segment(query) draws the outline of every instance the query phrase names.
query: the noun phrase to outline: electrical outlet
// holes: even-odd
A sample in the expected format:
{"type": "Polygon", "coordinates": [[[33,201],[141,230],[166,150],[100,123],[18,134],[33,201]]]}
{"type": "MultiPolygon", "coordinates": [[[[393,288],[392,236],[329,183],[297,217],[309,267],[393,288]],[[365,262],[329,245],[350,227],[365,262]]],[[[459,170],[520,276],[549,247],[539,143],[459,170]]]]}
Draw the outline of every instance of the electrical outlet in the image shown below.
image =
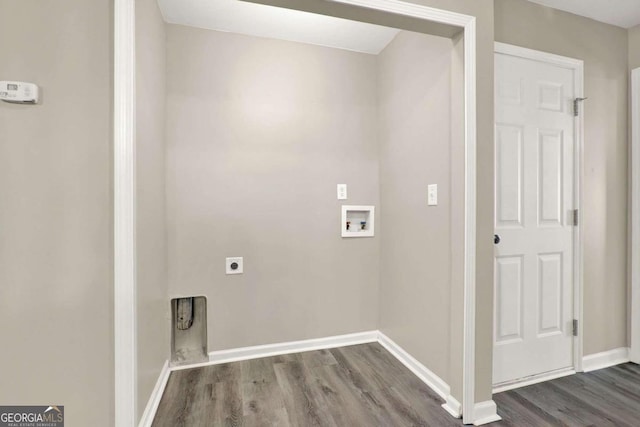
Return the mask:
{"type": "Polygon", "coordinates": [[[430,184],[432,185],[428,185],[428,206],[437,206],[438,202],[438,191],[437,184],[430,184]]]}
{"type": "Polygon", "coordinates": [[[227,257],[226,260],[226,275],[237,274],[243,274],[243,257],[227,257]]]}
{"type": "Polygon", "coordinates": [[[347,184],[337,184],[337,196],[338,200],[346,200],[347,198],[347,184]]]}

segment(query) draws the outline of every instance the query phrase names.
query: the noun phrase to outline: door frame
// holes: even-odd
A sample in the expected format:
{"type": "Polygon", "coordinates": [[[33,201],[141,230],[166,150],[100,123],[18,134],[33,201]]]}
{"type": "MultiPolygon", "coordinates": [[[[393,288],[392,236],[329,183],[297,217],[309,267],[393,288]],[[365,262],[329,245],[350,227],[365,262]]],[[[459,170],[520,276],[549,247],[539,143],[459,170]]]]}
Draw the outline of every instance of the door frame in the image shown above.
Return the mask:
{"type": "MultiPolygon", "coordinates": [[[[135,426],[137,418],[136,256],[135,127],[135,3],[130,0],[114,0],[114,87],[113,134],[114,248],[114,305],[115,425],[122,427],[135,426]]],[[[464,32],[464,135],[465,142],[464,215],[465,219],[464,242],[464,305],[462,414],[464,423],[487,422],[495,420],[492,409],[475,403],[476,295],[476,157],[477,122],[476,109],[476,17],[399,0],[329,0],[339,3],[402,15],[459,28],[464,32]]]]}
{"type": "Polygon", "coordinates": [[[631,245],[629,258],[631,285],[631,316],[630,351],[629,357],[632,362],[640,363],[640,264],[632,261],[640,257],[640,67],[631,71],[631,142],[630,146],[631,168],[630,196],[631,206],[630,224],[631,234],[631,245]]]}
{"type": "MultiPolygon", "coordinates": [[[[583,211],[583,200],[582,193],[583,171],[584,111],[584,101],[579,106],[579,113],[574,122],[574,181],[573,185],[574,191],[574,206],[579,212],[578,225],[574,227],[573,246],[573,316],[578,322],[578,333],[573,340],[573,371],[567,373],[583,372],[583,339],[584,333],[583,310],[583,245],[582,241],[583,229],[582,215],[583,211]]],[[[502,54],[536,61],[572,70],[574,74],[574,94],[576,98],[584,98],[584,61],[577,59],[499,42],[494,43],[494,54],[502,54]]],[[[533,379],[512,383],[506,386],[494,388],[494,392],[502,391],[550,379],[555,375],[542,375],[533,379]]],[[[556,372],[555,377],[566,375],[567,371],[560,375],[556,372]]],[[[494,320],[496,307],[494,303],[494,320]]]]}

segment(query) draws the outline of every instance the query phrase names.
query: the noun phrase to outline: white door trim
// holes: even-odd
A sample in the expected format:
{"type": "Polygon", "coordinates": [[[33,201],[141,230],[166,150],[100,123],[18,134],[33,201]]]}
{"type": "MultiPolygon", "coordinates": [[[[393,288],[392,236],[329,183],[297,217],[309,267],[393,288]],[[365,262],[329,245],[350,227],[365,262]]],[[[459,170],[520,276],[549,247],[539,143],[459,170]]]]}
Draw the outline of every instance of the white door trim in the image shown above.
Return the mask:
{"type": "Polygon", "coordinates": [[[631,269],[631,343],[629,357],[632,362],[640,363],[640,263],[636,261],[640,255],[640,67],[631,71],[631,142],[630,146],[631,156],[631,182],[630,189],[631,211],[631,252],[629,257],[631,269]]]}
{"type": "MultiPolygon", "coordinates": [[[[116,425],[125,427],[135,425],[136,371],[136,351],[135,322],[136,318],[135,281],[135,168],[135,17],[134,2],[126,0],[115,0],[114,15],[115,24],[114,61],[114,231],[114,293],[116,386],[115,391],[116,425]]],[[[464,30],[465,160],[465,249],[463,368],[463,415],[465,423],[474,423],[475,391],[475,319],[476,287],[475,281],[476,223],[476,17],[397,0],[331,0],[337,2],[417,18],[458,27],[464,30]]]]}
{"type": "Polygon", "coordinates": [[[136,407],[137,387],[136,299],[135,206],[135,2],[128,0],[115,0],[114,7],[114,114],[113,122],[114,178],[114,348],[115,392],[115,425],[125,427],[134,426],[137,421],[136,407]]]}
{"type": "MultiPolygon", "coordinates": [[[[578,322],[578,333],[573,342],[573,367],[576,372],[582,372],[583,348],[583,332],[584,328],[583,315],[583,248],[582,244],[583,220],[579,218],[578,225],[575,229],[573,242],[574,248],[574,317],[578,322]]],[[[580,60],[503,43],[495,42],[495,53],[503,54],[538,61],[557,66],[574,70],[574,91],[576,98],[584,98],[584,62],[580,60]]],[[[579,211],[579,216],[582,216],[583,209],[582,198],[583,158],[584,114],[584,102],[579,109],[579,115],[574,122],[574,205],[579,211]]]]}

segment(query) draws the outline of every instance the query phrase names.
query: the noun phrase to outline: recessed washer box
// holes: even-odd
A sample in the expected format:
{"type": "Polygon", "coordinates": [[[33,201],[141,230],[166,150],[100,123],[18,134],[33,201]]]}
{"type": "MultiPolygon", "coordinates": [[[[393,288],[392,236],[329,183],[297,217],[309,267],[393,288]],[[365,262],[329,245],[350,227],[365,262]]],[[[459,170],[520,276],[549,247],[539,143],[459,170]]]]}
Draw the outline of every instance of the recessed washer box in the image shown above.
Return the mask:
{"type": "Polygon", "coordinates": [[[341,237],[374,237],[375,219],[375,206],[368,206],[342,205],[341,228],[341,237]]]}

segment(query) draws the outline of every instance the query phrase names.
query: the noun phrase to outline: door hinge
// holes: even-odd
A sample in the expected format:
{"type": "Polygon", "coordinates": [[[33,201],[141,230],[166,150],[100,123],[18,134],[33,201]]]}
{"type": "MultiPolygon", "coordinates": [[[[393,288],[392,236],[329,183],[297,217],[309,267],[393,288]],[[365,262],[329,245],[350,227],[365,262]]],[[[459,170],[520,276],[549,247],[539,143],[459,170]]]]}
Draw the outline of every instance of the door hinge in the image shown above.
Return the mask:
{"type": "Polygon", "coordinates": [[[589,98],[584,97],[586,98],[575,98],[573,102],[573,108],[574,116],[577,117],[579,116],[580,111],[579,106],[580,108],[580,102],[584,101],[585,100],[589,98]]]}
{"type": "Polygon", "coordinates": [[[572,334],[575,337],[579,336],[578,335],[578,321],[577,319],[573,319],[572,326],[573,327],[572,334]]]}
{"type": "Polygon", "coordinates": [[[579,210],[574,208],[572,218],[573,224],[574,226],[578,226],[579,222],[579,210]]]}

